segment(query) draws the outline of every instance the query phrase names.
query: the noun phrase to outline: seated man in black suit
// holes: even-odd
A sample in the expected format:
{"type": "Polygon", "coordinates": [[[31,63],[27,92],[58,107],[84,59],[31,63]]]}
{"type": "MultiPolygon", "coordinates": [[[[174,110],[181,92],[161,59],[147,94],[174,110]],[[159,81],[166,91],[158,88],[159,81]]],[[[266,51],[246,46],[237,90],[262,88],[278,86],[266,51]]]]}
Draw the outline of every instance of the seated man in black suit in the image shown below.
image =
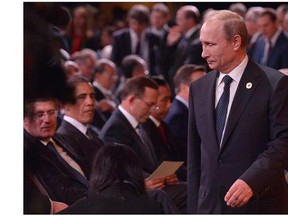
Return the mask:
{"type": "MultiPolygon", "coordinates": [[[[30,181],[37,185],[39,190],[45,191],[45,193],[51,200],[63,202],[69,205],[71,204],[83,196],[86,192],[88,188],[88,180],[82,175],[83,171],[79,165],[74,161],[66,148],[60,146],[60,141],[56,138],[54,136],[56,130],[57,114],[58,105],[55,99],[47,98],[46,97],[34,99],[33,101],[25,101],[24,112],[24,169],[25,177],[31,177],[30,181]]],[[[31,198],[28,194],[24,194],[24,200],[31,198]]],[[[27,185],[27,181],[23,184],[27,185]]]]}
{"type": "Polygon", "coordinates": [[[98,139],[98,136],[93,129],[93,127],[88,123],[91,123],[93,119],[95,107],[95,96],[94,91],[92,85],[88,80],[83,77],[74,77],[68,80],[68,85],[69,89],[63,106],[65,114],[63,118],[62,122],[56,133],[56,137],[61,141],[62,145],[66,148],[83,170],[86,177],[89,179],[92,167],[92,163],[97,151],[101,148],[103,144],[101,140],[98,139]]]}
{"type": "Polygon", "coordinates": [[[199,66],[191,64],[187,64],[189,65],[184,65],[180,67],[176,74],[174,78],[174,82],[176,93],[177,94],[172,103],[172,105],[167,115],[164,120],[168,124],[170,128],[175,142],[176,150],[180,155],[180,159],[187,162],[187,153],[188,119],[188,110],[189,86],[192,82],[201,77],[205,74],[205,70],[203,66],[199,66]]]}
{"type": "MultiPolygon", "coordinates": [[[[170,129],[166,122],[163,121],[167,114],[171,106],[171,93],[169,85],[165,80],[158,78],[151,78],[159,85],[158,94],[158,99],[156,105],[157,109],[154,110],[144,124],[145,129],[152,142],[157,158],[157,159],[160,164],[163,160],[174,161],[180,160],[180,155],[177,151],[178,149],[175,143],[170,129]]],[[[186,169],[187,168],[183,167],[176,173],[178,178],[185,181],[186,179],[186,169]]]]}
{"type": "Polygon", "coordinates": [[[147,178],[145,181],[146,189],[161,189],[165,190],[178,207],[181,212],[186,213],[186,199],[187,195],[186,190],[186,184],[178,184],[178,178],[174,175],[156,179],[148,179],[147,177],[156,169],[159,164],[157,160],[155,150],[141,123],[144,123],[156,106],[158,94],[158,85],[151,79],[144,77],[137,77],[129,80],[127,82],[124,86],[121,93],[121,104],[108,120],[100,132],[99,136],[103,141],[113,143],[122,143],[132,148],[137,154],[141,162],[145,177],[147,178]]]}

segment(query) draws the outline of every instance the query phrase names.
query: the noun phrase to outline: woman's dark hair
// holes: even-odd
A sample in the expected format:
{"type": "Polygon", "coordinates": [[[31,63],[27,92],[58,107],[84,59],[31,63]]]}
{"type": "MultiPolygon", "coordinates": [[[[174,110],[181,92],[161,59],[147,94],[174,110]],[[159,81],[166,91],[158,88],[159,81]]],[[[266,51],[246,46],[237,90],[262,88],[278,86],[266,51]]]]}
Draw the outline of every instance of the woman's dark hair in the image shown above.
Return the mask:
{"type": "Polygon", "coordinates": [[[120,144],[106,144],[98,151],[95,158],[93,163],[92,172],[90,178],[90,190],[99,192],[104,189],[115,183],[119,183],[121,191],[121,186],[124,183],[129,183],[134,187],[137,192],[142,193],[146,193],[145,188],[144,179],[142,171],[142,167],[138,158],[134,151],[127,146],[120,144]]]}

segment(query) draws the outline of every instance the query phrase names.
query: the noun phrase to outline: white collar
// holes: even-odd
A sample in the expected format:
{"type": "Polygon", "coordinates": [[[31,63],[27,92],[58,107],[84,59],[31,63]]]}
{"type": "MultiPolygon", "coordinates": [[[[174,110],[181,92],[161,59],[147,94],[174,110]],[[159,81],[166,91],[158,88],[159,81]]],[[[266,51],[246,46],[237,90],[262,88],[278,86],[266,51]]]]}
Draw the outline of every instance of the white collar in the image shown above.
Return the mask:
{"type": "Polygon", "coordinates": [[[75,127],[82,133],[85,135],[86,135],[87,127],[87,125],[85,125],[73,118],[69,116],[65,115],[64,115],[63,119],[71,124],[75,127]]]}
{"type": "Polygon", "coordinates": [[[137,121],[134,117],[135,116],[133,116],[120,105],[118,107],[119,109],[126,118],[130,124],[131,124],[134,129],[138,126],[138,122],[137,121]]]}
{"type": "Polygon", "coordinates": [[[156,126],[157,127],[159,127],[161,123],[160,121],[151,115],[149,117],[156,126]]]}
{"type": "Polygon", "coordinates": [[[225,75],[229,75],[232,79],[238,83],[239,83],[241,78],[248,63],[248,59],[247,55],[246,55],[242,62],[228,74],[225,74],[220,72],[216,85],[217,86],[219,86],[221,84],[222,80],[225,75]]]}
{"type": "Polygon", "coordinates": [[[175,98],[176,99],[181,102],[188,108],[189,108],[189,104],[188,101],[187,101],[182,97],[178,95],[176,95],[175,98]]]}

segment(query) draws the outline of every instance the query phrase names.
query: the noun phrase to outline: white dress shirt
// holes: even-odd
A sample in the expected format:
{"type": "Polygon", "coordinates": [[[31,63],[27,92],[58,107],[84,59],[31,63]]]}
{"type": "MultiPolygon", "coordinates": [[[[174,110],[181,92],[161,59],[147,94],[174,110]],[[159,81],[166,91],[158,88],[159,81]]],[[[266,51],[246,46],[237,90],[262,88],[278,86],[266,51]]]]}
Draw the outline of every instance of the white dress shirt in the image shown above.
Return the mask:
{"type": "MultiPolygon", "coordinates": [[[[230,94],[229,101],[226,118],[224,127],[222,135],[222,139],[226,128],[227,120],[229,116],[230,111],[235,94],[239,84],[241,78],[243,74],[248,62],[248,58],[247,55],[246,55],[242,62],[228,74],[225,74],[220,72],[219,76],[216,82],[215,97],[215,109],[221,96],[223,92],[224,88],[224,83],[222,80],[225,75],[229,75],[233,80],[230,86],[230,94]]],[[[221,142],[222,144],[222,140],[221,138],[221,142]]]]}

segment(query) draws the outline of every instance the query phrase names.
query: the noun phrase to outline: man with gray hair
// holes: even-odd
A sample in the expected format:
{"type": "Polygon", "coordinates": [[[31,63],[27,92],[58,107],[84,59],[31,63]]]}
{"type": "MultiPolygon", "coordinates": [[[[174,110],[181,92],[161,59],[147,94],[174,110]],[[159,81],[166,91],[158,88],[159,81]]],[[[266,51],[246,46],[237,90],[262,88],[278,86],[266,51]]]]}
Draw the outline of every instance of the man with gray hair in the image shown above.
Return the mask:
{"type": "Polygon", "coordinates": [[[190,88],[188,140],[188,213],[215,214],[269,214],[279,214],[288,213],[288,190],[284,175],[284,169],[288,167],[288,77],[274,69],[258,65],[247,57],[246,50],[248,34],[243,18],[236,13],[226,10],[216,12],[206,20],[201,29],[200,38],[203,48],[202,56],[206,59],[212,71],[191,84],[190,88]]]}

